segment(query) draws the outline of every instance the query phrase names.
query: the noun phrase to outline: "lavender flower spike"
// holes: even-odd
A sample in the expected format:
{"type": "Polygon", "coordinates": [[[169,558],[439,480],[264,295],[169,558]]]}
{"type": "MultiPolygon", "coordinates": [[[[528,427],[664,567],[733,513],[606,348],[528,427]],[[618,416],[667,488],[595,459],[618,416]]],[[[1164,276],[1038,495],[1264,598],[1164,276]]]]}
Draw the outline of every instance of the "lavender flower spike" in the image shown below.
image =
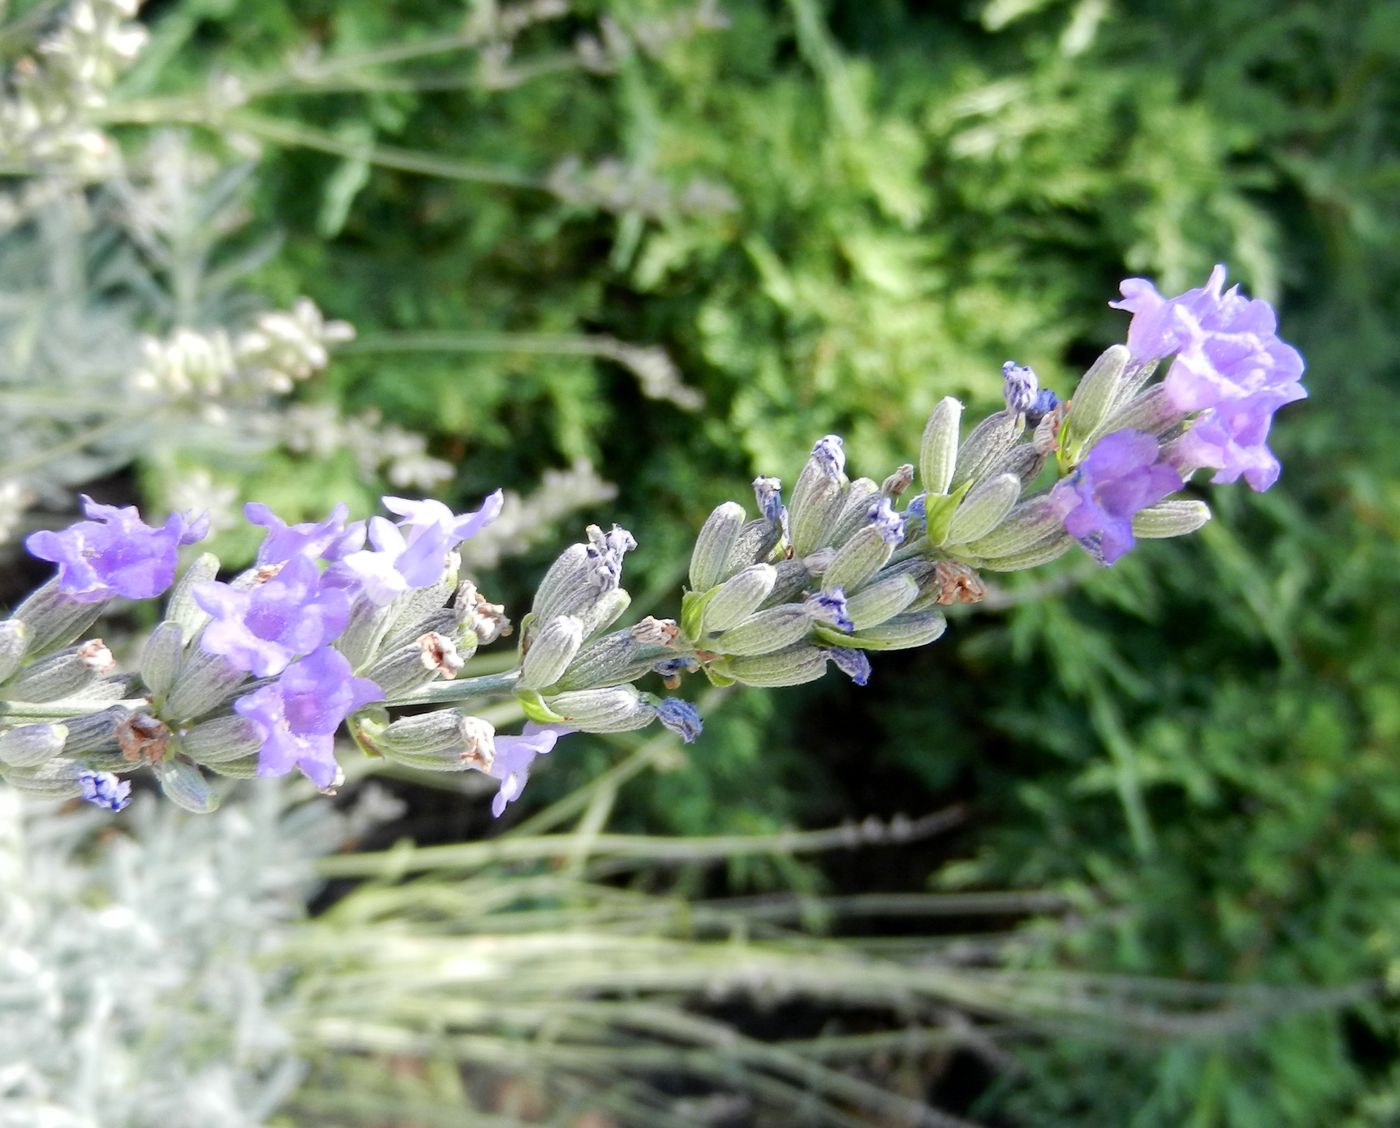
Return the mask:
{"type": "Polygon", "coordinates": [[[1133,548],[1132,515],[1158,502],[1184,485],[1176,471],[1158,459],[1161,453],[1156,438],[1142,431],[1124,430],[1107,435],[1095,445],[1073,474],[1056,484],[1049,495],[1060,510],[1064,527],[1100,564],[1110,565],[1133,548]]]}
{"type": "Polygon", "coordinates": [[[263,741],[259,754],[258,771],[259,776],[281,776],[298,767],[319,789],[332,787],[340,771],[334,757],[334,733],[349,713],[384,696],[377,685],[368,679],[353,677],[348,659],[330,647],[324,647],[287,667],[277,682],[234,700],[233,710],[258,725],[263,741]]]}
{"type": "Polygon", "coordinates": [[[195,543],[208,534],[208,515],[193,520],[184,514],[171,514],[161,529],[144,525],[135,507],[115,507],[97,503],[82,494],[83,511],[90,520],[78,522],[59,532],[45,530],[31,534],[24,543],[33,556],[59,565],[58,586],[75,603],[97,603],[119,595],[132,599],[154,598],[167,590],[174,580],[179,546],[195,543]]]}
{"type": "Polygon", "coordinates": [[[130,802],[131,784],[111,773],[83,770],[78,773],[78,783],[82,790],[81,798],[114,813],[124,809],[130,802]]]}
{"type": "Polygon", "coordinates": [[[570,727],[557,725],[547,726],[531,721],[526,723],[520,736],[495,736],[495,755],[488,774],[501,781],[501,786],[492,803],[492,814],[499,819],[508,804],[515,801],[521,795],[528,780],[530,769],[536,757],[550,752],[560,737],[576,731],[570,727]]]}
{"type": "Polygon", "coordinates": [[[1215,483],[1233,482],[1242,475],[1255,491],[1267,490],[1278,477],[1279,465],[1265,442],[1274,412],[1283,405],[1307,397],[1300,380],[1305,365],[1298,351],[1278,338],[1276,314],[1268,302],[1244,297],[1237,286],[1221,293],[1226,270],[1217,264],[1205,286],[1165,299],[1144,279],[1129,279],[1122,282],[1123,301],[1110,304],[1133,313],[1127,341],[1135,360],[1143,361],[1173,354],[1176,358],[1163,383],[1171,405],[1183,413],[1202,413],[1168,452],[1172,463],[1185,473],[1200,466],[1215,469],[1215,483]]]}

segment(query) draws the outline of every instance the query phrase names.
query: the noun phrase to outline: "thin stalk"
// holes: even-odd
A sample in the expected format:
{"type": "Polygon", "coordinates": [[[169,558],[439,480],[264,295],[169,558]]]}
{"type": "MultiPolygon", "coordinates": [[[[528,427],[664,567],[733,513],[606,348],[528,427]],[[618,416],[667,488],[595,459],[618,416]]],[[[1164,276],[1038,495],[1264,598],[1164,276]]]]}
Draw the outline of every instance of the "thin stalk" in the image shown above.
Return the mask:
{"type": "MultiPolygon", "coordinates": [[[[592,853],[595,857],[637,861],[649,865],[675,864],[726,859],[738,855],[804,853],[917,840],[952,829],[966,820],[966,808],[956,805],[915,820],[889,825],[875,821],[812,831],[787,831],[764,836],[731,835],[685,838],[657,836],[605,834],[594,838],[592,853]]],[[[316,869],[323,877],[385,877],[441,869],[471,869],[507,861],[549,860],[567,856],[573,835],[564,834],[391,850],[319,858],[316,869]]]]}
{"type": "Polygon", "coordinates": [[[514,171],[393,146],[377,144],[362,145],[303,123],[277,120],[245,111],[236,111],[220,117],[218,121],[204,121],[200,123],[222,131],[241,130],[278,144],[315,150],[349,160],[362,160],[379,167],[454,180],[504,187],[548,191],[548,183],[542,178],[514,171]]]}
{"type": "Polygon", "coordinates": [[[622,343],[612,337],[561,334],[426,332],[374,334],[338,345],[336,350],[339,355],[369,354],[374,355],[420,352],[522,352],[531,354],[589,356],[615,359],[622,348],[622,343]]]}

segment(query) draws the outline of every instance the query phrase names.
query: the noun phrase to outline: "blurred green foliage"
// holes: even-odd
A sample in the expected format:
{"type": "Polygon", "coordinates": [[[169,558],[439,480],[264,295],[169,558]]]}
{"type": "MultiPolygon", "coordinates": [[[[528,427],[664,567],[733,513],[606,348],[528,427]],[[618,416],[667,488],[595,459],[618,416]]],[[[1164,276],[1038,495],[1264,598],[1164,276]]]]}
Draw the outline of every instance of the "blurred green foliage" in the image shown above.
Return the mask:
{"type": "MultiPolygon", "coordinates": [[[[1191,544],[1149,544],[1106,575],[1071,560],[999,620],[968,617],[933,651],[884,659],[865,694],[836,683],[726,703],[685,771],[633,783],[618,823],[686,831],[746,828],[969,799],[978,816],[962,860],[933,881],[1065,889],[1087,906],[1083,928],[1026,956],[1038,964],[1228,982],[1327,985],[1382,980],[1400,954],[1400,690],[1398,413],[1390,375],[1398,361],[1400,13],[1393,4],[1178,0],[1149,7],[1090,0],[1000,0],[959,6],[735,0],[722,29],[675,0],[595,0],[509,33],[495,4],[410,3],[175,0],[150,12],[156,37],[142,82],[191,121],[265,143],[257,208],[286,231],[284,252],[261,278],[272,299],[306,292],[380,346],[340,364],[336,396],[435,435],[438,452],[461,461],[461,499],[582,454],[622,486],[614,517],[639,534],[636,568],[665,592],[705,511],[759,473],[792,473],[815,436],[844,433],[855,470],[878,478],[913,454],[924,415],[942,394],[993,400],[1004,358],[1032,364],[1057,391],[1126,324],[1104,305],[1124,275],[1149,274],[1169,293],[1199,283],[1218,260],[1252,293],[1280,302],[1283,334],[1308,357],[1311,400],[1283,413],[1275,432],[1285,477],[1268,496],[1210,490],[1218,520],[1191,544]],[[698,414],[641,395],[623,367],[574,346],[581,337],[663,346],[707,402],[698,414]],[[328,61],[384,44],[485,44],[310,80],[283,56],[315,43],[328,61]],[[215,69],[271,78],[258,98],[221,116],[198,91],[215,69]],[[566,191],[568,156],[621,180],[612,193],[566,191]],[[394,333],[457,334],[459,348],[398,350],[394,333]],[[577,44],[584,34],[615,46],[605,67],[577,44]]],[[[1135,1048],[1048,1036],[977,1110],[1027,1124],[1371,1124],[1395,1114],[1395,1020],[1378,1000],[1353,1012],[1282,1020],[1250,1038],[1135,1048]]],[[[564,787],[598,766],[588,757],[542,774],[532,788],[564,787]]]]}

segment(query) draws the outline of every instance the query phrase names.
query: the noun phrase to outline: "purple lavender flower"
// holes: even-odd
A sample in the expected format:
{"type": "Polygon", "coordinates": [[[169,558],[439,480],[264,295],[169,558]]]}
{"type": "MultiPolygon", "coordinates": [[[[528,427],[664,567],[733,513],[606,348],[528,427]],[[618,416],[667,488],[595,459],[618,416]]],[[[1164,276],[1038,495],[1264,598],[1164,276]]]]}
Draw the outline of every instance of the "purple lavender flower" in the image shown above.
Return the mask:
{"type": "Polygon", "coordinates": [[[500,788],[492,803],[492,813],[499,818],[508,804],[515,801],[521,795],[528,780],[529,772],[535,758],[551,751],[560,737],[577,731],[570,727],[557,725],[547,726],[531,721],[526,723],[520,736],[495,736],[495,755],[489,774],[502,782],[500,788]]]}
{"type": "Polygon", "coordinates": [[[105,808],[114,813],[124,809],[130,802],[131,784],[112,773],[80,770],[77,779],[82,790],[81,797],[86,801],[105,808]]]}
{"type": "Polygon", "coordinates": [[[872,671],[871,663],[867,655],[861,650],[841,647],[833,647],[828,652],[830,658],[841,671],[849,676],[856,685],[863,686],[867,684],[872,671]]]}
{"type": "Polygon", "coordinates": [[[234,667],[262,677],[278,674],[297,656],[309,654],[338,637],[348,623],[353,598],[348,591],[325,583],[315,562],[305,555],[293,555],[273,577],[244,591],[219,582],[197,585],[192,592],[195,602],[213,617],[201,636],[200,645],[205,652],[225,657],[234,667]]]}
{"type": "Polygon", "coordinates": [[[1065,529],[1102,565],[1110,565],[1133,548],[1132,515],[1158,502],[1184,484],[1174,468],[1158,460],[1161,453],[1156,438],[1142,431],[1126,430],[1112,433],[1100,440],[1072,474],[1055,485],[1050,496],[1059,505],[1065,529]]]}
{"type": "Polygon", "coordinates": [[[498,490],[487,496],[479,510],[456,516],[444,503],[431,499],[417,501],[394,497],[381,498],[385,507],[403,518],[397,525],[379,516],[368,521],[367,538],[372,548],[349,552],[328,572],[328,583],[356,588],[377,606],[383,606],[403,592],[430,586],[442,577],[448,553],[495,518],[502,507],[502,493],[498,490]]]}
{"type": "Polygon", "coordinates": [[[881,497],[868,511],[868,519],[878,531],[882,540],[889,544],[898,545],[904,540],[904,518],[893,510],[889,497],[881,497]]]}
{"type": "Polygon", "coordinates": [[[1009,360],[1004,363],[1002,370],[1004,383],[1003,392],[1007,410],[1014,414],[1027,414],[1037,402],[1038,382],[1036,374],[1032,368],[1018,365],[1013,361],[1009,360]]]}
{"type": "Polygon", "coordinates": [[[348,659],[330,647],[324,647],[285,668],[277,682],[234,700],[233,710],[257,724],[263,738],[257,770],[260,776],[281,776],[298,767],[319,789],[333,786],[339,771],[334,755],[334,733],[348,714],[368,703],[384,697],[379,687],[368,679],[353,677],[348,659]]]}
{"type": "Polygon", "coordinates": [[[445,534],[452,547],[473,536],[498,516],[503,506],[503,492],[498,489],[486,497],[478,510],[459,515],[453,513],[447,505],[434,499],[413,500],[389,496],[382,497],[381,502],[387,510],[403,518],[397,525],[406,532],[407,541],[411,544],[423,535],[445,534]]]}
{"type": "Polygon", "coordinates": [[[836,587],[829,590],[806,595],[803,602],[810,616],[817,621],[828,623],[843,631],[850,631],[854,629],[853,624],[848,615],[846,598],[842,588],[836,587]]]}
{"type": "Polygon", "coordinates": [[[701,732],[703,725],[702,719],[694,706],[688,702],[675,698],[665,698],[657,706],[657,718],[668,729],[680,736],[685,743],[691,743],[701,732]]]}
{"type": "Polygon", "coordinates": [[[144,525],[135,507],[116,507],[99,504],[82,494],[83,511],[91,520],[78,522],[59,532],[45,530],[31,534],[24,543],[33,556],[59,565],[58,582],[60,590],[77,603],[96,603],[119,595],[132,599],[152,598],[163,593],[173,583],[179,546],[194,543],[208,534],[208,515],[193,519],[183,514],[171,514],[161,529],[144,525]]]}
{"type": "Polygon", "coordinates": [[[267,533],[257,555],[259,565],[283,562],[297,555],[337,560],[362,546],[365,536],[364,522],[356,522],[347,527],[348,507],[343,503],[336,505],[327,520],[317,523],[307,522],[290,526],[265,505],[251,501],[243,509],[249,523],[267,528],[267,533]]]}
{"type": "Polygon", "coordinates": [[[1128,348],[1137,362],[1172,355],[1176,356],[1163,384],[1172,405],[1184,414],[1201,412],[1188,431],[1168,452],[1173,464],[1184,473],[1202,466],[1215,469],[1214,483],[1234,482],[1242,475],[1255,491],[1267,490],[1278,477],[1279,465],[1265,442],[1274,412],[1282,405],[1307,397],[1299,381],[1305,366],[1299,352],[1278,338],[1276,314],[1267,301],[1243,297],[1238,286],[1221,293],[1226,268],[1217,264],[1205,286],[1167,299],[1144,279],[1127,279],[1121,285],[1124,301],[1109,304],[1133,313],[1128,336],[1128,348]]]}

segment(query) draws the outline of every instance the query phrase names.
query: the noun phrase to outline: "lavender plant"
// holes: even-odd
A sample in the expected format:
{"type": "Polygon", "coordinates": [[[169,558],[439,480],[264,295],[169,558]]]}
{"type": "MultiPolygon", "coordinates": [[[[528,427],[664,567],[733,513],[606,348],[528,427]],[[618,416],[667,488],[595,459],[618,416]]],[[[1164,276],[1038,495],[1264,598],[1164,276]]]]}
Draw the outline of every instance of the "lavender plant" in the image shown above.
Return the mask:
{"type": "Polygon", "coordinates": [[[210,776],[279,776],[298,770],[327,792],[343,780],[333,743],[342,724],[367,754],[423,771],[483,771],[500,782],[493,813],[519,798],[537,761],[572,732],[626,732],[658,722],[690,742],[701,732],[701,717],[690,702],[641,688],[654,675],[670,691],[696,671],[717,685],[788,686],[817,679],[830,661],[860,685],[871,676],[870,652],[925,645],[945,632],[944,607],[984,597],[983,572],[1019,571],[1047,563],[1078,546],[1109,566],[1142,539],[1190,534],[1210,518],[1203,500],[1175,496],[1197,472],[1267,490],[1280,470],[1265,441],[1276,409],[1303,396],[1301,355],[1278,338],[1273,308],[1224,286],[1223,266],[1202,287],[1166,299],[1145,279],[1128,279],[1117,307],[1133,313],[1126,343],[1105,350],[1063,404],[1026,366],[1004,366],[1005,406],[962,435],[962,404],[948,397],[936,406],[923,433],[916,472],[922,489],[906,502],[916,467],[901,465],[882,481],[847,478],[841,438],[820,438],[784,504],[778,479],[755,480],[756,517],[735,501],[718,506],[697,535],[678,620],[651,618],[611,631],[631,602],[621,583],[624,557],[636,544],[627,529],[593,527],[550,566],[519,626],[516,662],[504,672],[461,677],[477,649],[512,633],[511,621],[462,574],[460,548],[494,520],[503,506],[500,490],[463,515],[434,500],[382,499],[392,516],[351,522],[343,504],[324,521],[289,525],[264,505],[248,505],[245,516],[266,533],[254,567],[228,582],[217,581],[219,562],[206,553],[176,578],[178,549],[203,538],[208,521],[176,513],[157,529],[134,510],[84,502],[88,521],[28,537],[29,552],[58,566],[58,574],[0,623],[0,760],[5,778],[21,790],[82,798],[117,811],[128,801],[131,773],[148,770],[173,802],[197,812],[217,804],[210,776]],[[133,675],[115,673],[110,649],[86,633],[115,599],[153,600],[174,587],[133,675]],[[518,734],[497,734],[482,709],[501,698],[514,700],[529,720],[518,734]]]}

